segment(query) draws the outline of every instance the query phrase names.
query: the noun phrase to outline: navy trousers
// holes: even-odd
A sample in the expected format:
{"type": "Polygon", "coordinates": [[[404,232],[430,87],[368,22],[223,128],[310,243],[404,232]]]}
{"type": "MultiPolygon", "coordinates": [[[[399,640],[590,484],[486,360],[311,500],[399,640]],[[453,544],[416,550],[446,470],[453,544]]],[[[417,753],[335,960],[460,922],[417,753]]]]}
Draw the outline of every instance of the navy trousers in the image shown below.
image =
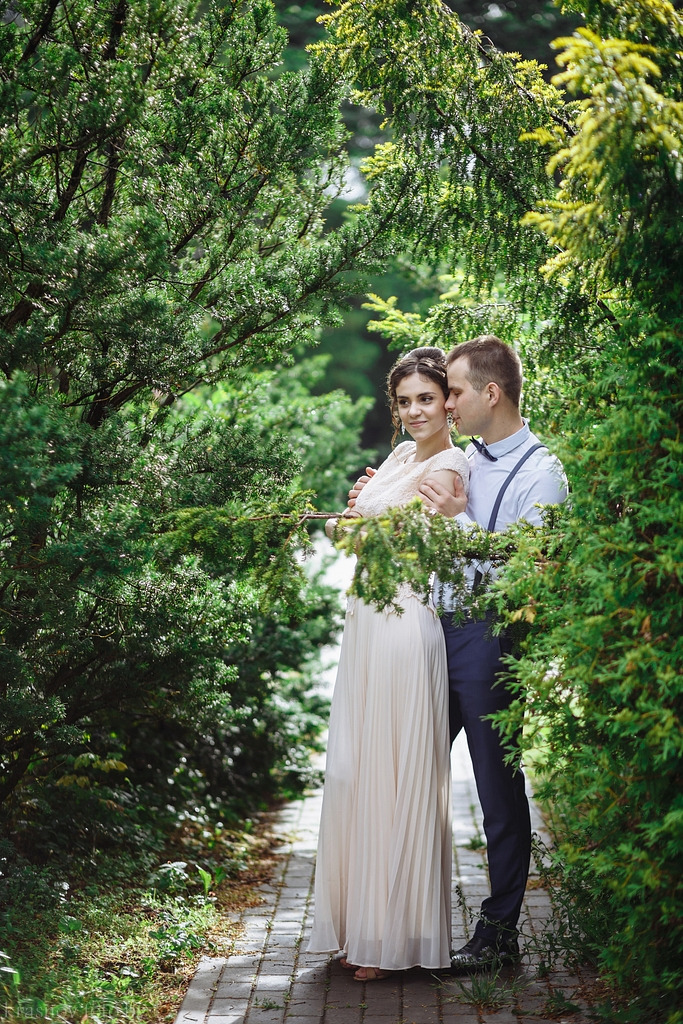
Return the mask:
{"type": "Polygon", "coordinates": [[[455,626],[446,611],[441,620],[446,642],[450,687],[449,704],[451,743],[464,727],[473,766],[476,786],[483,813],[491,894],[483,902],[474,934],[493,940],[515,933],[529,872],[531,841],[530,817],[523,772],[520,767],[505,764],[505,747],[496,729],[484,717],[508,706],[513,698],[498,679],[502,670],[501,655],[510,653],[510,647],[504,638],[491,636],[491,620],[470,620],[455,626]]]}

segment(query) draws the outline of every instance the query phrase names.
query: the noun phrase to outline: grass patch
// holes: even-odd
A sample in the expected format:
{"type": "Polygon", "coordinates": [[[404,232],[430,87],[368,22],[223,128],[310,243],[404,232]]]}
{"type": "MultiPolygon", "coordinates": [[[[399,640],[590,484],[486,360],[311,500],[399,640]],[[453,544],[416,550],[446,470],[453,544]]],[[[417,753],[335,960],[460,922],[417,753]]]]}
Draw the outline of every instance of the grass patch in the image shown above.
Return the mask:
{"type": "Polygon", "coordinates": [[[475,1006],[483,1010],[489,1010],[495,1012],[503,1008],[516,1006],[526,984],[525,978],[506,968],[498,968],[471,975],[465,978],[456,978],[455,982],[459,990],[453,1000],[475,1006]]]}
{"type": "Polygon", "coordinates": [[[227,956],[237,934],[237,926],[229,921],[230,913],[259,902],[254,887],[266,877],[272,864],[272,836],[266,828],[247,823],[241,831],[209,829],[186,823],[165,851],[166,859],[150,865],[148,854],[135,859],[130,853],[96,857],[96,872],[90,859],[86,878],[82,866],[59,861],[38,866],[23,858],[4,857],[0,930],[3,936],[0,964],[0,1017],[9,1024],[64,1022],[120,1024],[162,1024],[174,1019],[200,955],[227,956]]]}

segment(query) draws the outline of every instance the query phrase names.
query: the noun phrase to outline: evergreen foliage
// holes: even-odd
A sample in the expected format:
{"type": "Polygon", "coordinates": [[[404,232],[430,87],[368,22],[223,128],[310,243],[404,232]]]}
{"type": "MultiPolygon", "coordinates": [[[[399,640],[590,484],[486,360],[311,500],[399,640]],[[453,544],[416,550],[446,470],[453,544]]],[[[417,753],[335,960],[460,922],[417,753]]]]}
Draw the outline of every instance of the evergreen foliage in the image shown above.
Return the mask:
{"type": "Polygon", "coordinates": [[[335,500],[355,460],[365,403],[352,404],[342,395],[311,396],[321,372],[320,360],[287,369],[291,348],[314,342],[321,324],[334,321],[345,278],[375,264],[383,255],[382,215],[351,218],[335,231],[325,230],[325,211],[344,182],[347,132],[341,121],[339,79],[315,61],[304,71],[280,72],[285,37],[267,0],[243,4],[146,3],[27,2],[8,10],[0,27],[0,250],[2,254],[0,335],[2,499],[1,794],[9,818],[30,822],[38,852],[43,813],[61,786],[93,789],[85,816],[106,816],[106,799],[128,806],[127,789],[146,807],[168,803],[167,781],[185,763],[236,811],[249,811],[288,778],[291,787],[322,718],[307,692],[313,655],[337,628],[329,592],[307,582],[296,551],[308,541],[302,523],[316,500],[335,500]],[[37,792],[41,813],[23,814],[37,792]],[[105,779],[97,765],[118,765],[105,779]]]}
{"type": "MultiPolygon", "coordinates": [[[[436,3],[357,4],[350,0],[328,19],[334,40],[318,48],[352,73],[361,97],[385,112],[394,138],[367,163],[380,191],[407,165],[414,173],[413,217],[402,222],[416,253],[436,255],[454,270],[445,299],[423,318],[403,313],[394,301],[373,297],[379,328],[400,349],[439,341],[445,348],[476,333],[495,331],[519,343],[529,376],[525,399],[536,428],[562,457],[572,486],[567,509],[550,514],[549,532],[513,530],[497,541],[483,535],[479,554],[506,563],[489,597],[520,634],[521,658],[510,667],[520,700],[499,725],[511,733],[525,721],[525,746],[533,748],[540,792],[549,805],[557,842],[554,868],[567,910],[568,941],[582,954],[592,955],[614,988],[610,1020],[680,1022],[681,899],[678,866],[682,844],[680,681],[682,540],[680,515],[682,303],[679,216],[682,201],[683,85],[679,62],[683,25],[680,14],[667,1],[567,5],[586,16],[585,28],[558,43],[563,72],[547,85],[529,63],[493,51],[436,3]]],[[[473,553],[467,542],[414,508],[364,529],[356,524],[345,543],[364,545],[355,590],[366,598],[390,604],[399,578],[426,590],[426,567],[448,576],[448,559],[473,553]]]]}

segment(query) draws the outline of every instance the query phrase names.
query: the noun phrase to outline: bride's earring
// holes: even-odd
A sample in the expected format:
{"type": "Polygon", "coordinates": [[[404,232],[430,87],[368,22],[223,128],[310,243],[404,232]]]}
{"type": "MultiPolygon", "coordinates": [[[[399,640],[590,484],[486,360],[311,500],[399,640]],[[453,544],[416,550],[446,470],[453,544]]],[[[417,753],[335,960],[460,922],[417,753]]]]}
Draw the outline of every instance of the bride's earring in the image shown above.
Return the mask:
{"type": "Polygon", "coordinates": [[[452,429],[454,423],[452,413],[448,412],[446,420],[447,424],[447,427],[449,431],[452,429]]]}
{"type": "Polygon", "coordinates": [[[403,422],[401,425],[401,434],[404,435],[405,433],[405,425],[403,422]]]}

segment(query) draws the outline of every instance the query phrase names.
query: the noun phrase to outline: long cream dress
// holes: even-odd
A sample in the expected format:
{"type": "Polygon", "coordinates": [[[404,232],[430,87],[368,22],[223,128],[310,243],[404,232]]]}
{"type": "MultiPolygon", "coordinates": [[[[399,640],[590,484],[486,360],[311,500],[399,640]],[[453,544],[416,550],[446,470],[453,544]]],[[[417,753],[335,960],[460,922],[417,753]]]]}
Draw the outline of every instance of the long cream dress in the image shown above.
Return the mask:
{"type": "MultiPolygon", "coordinates": [[[[445,645],[440,622],[434,611],[408,592],[401,597],[403,615],[381,611],[354,598],[349,600],[331,709],[324,792],[316,870],[314,919],[309,949],[314,952],[344,950],[350,963],[387,969],[440,968],[449,966],[450,935],[451,831],[448,684],[445,645]]],[[[415,442],[400,443],[360,494],[355,509],[368,517],[411,501],[424,478],[442,468],[460,473],[467,488],[468,468],[464,453],[453,447],[423,462],[414,462],[415,442]]]]}

